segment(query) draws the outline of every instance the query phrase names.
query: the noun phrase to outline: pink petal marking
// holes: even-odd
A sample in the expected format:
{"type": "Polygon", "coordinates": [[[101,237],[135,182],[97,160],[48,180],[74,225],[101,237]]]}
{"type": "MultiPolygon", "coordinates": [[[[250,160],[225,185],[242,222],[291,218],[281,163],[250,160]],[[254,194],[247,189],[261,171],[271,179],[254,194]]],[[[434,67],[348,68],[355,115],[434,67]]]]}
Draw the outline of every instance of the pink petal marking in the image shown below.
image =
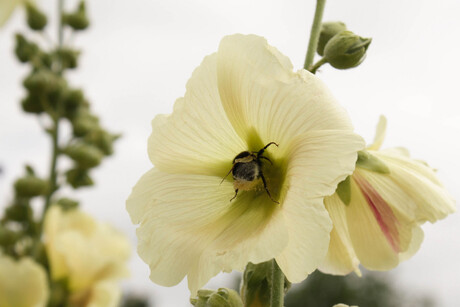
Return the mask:
{"type": "Polygon", "coordinates": [[[355,173],[353,176],[353,178],[358,185],[362,193],[373,213],[380,227],[386,238],[390,244],[395,253],[401,252],[400,247],[399,233],[398,230],[399,222],[393,212],[391,208],[388,204],[372,186],[370,183],[360,176],[355,173]]]}

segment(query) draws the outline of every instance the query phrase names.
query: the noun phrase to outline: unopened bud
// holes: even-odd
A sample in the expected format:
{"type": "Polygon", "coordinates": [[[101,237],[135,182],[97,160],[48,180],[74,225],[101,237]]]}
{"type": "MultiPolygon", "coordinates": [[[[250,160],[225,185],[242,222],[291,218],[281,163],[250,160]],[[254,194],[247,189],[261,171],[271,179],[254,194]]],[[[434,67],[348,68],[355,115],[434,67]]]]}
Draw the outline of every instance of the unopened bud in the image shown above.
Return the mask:
{"type": "Polygon", "coordinates": [[[85,169],[94,167],[100,164],[103,157],[103,153],[96,147],[88,144],[82,143],[70,145],[62,151],[76,162],[81,168],[85,169]]]}
{"type": "Polygon", "coordinates": [[[16,40],[15,53],[20,62],[24,63],[30,61],[34,56],[38,55],[39,51],[39,47],[34,43],[33,42],[29,42],[22,34],[16,34],[16,40]]]}
{"type": "Polygon", "coordinates": [[[97,117],[93,115],[88,112],[80,112],[72,121],[73,132],[74,136],[79,137],[85,136],[85,135],[94,130],[99,129],[99,121],[97,117]]]}
{"type": "Polygon", "coordinates": [[[68,48],[61,48],[57,50],[55,54],[59,58],[61,62],[62,68],[67,69],[73,69],[77,67],[78,63],[78,57],[81,53],[79,51],[68,48]]]}
{"type": "Polygon", "coordinates": [[[235,290],[223,288],[221,288],[216,291],[208,290],[199,290],[196,298],[190,299],[191,304],[197,307],[242,307],[243,304],[239,295],[235,290]]]}
{"type": "Polygon", "coordinates": [[[81,0],[77,9],[74,13],[67,14],[63,14],[62,19],[63,23],[66,24],[75,30],[82,30],[86,29],[89,25],[89,21],[87,17],[86,10],[85,1],[81,0]]]}
{"type": "Polygon", "coordinates": [[[322,56],[324,55],[324,49],[328,41],[337,34],[343,31],[347,31],[346,25],[342,22],[324,22],[326,23],[322,23],[320,34],[317,47],[317,53],[322,56]]]}
{"type": "Polygon", "coordinates": [[[22,197],[26,197],[28,198],[46,194],[49,190],[49,181],[30,175],[21,178],[17,180],[14,184],[15,191],[17,196],[22,197]]]}
{"type": "Polygon", "coordinates": [[[13,203],[13,204],[6,208],[5,213],[5,217],[9,220],[11,221],[22,222],[30,221],[31,220],[33,216],[33,212],[30,206],[29,201],[28,199],[22,198],[16,198],[13,203]]]}
{"type": "Polygon", "coordinates": [[[70,170],[66,173],[66,178],[68,183],[75,189],[86,186],[91,186],[94,184],[93,180],[89,177],[88,172],[86,169],[75,168],[70,170]]]}
{"type": "Polygon", "coordinates": [[[65,87],[66,85],[65,81],[54,73],[47,69],[40,69],[33,72],[28,76],[26,78],[23,83],[24,87],[32,94],[42,94],[54,92],[57,92],[65,87]]]}
{"type": "Polygon", "coordinates": [[[44,110],[41,102],[41,98],[39,96],[35,95],[29,95],[21,101],[21,105],[23,110],[28,113],[32,113],[39,114],[43,112],[44,110]]]}
{"type": "Polygon", "coordinates": [[[367,49],[371,42],[371,38],[363,38],[349,31],[343,31],[331,38],[326,45],[324,51],[324,57],[327,62],[337,69],[346,69],[358,66],[365,58],[367,49]]]}
{"type": "Polygon", "coordinates": [[[97,129],[92,131],[85,136],[85,141],[97,147],[107,156],[112,154],[113,152],[113,142],[121,136],[119,135],[113,135],[102,129],[97,129]]]}
{"type": "Polygon", "coordinates": [[[29,26],[31,29],[39,31],[43,30],[47,23],[47,18],[45,14],[37,8],[35,4],[29,1],[25,4],[26,6],[27,22],[29,26]]]}
{"type": "Polygon", "coordinates": [[[78,89],[69,89],[64,93],[63,98],[64,112],[64,116],[69,119],[72,119],[76,117],[80,108],[83,107],[87,106],[87,103],[84,97],[82,90],[78,89]]]}

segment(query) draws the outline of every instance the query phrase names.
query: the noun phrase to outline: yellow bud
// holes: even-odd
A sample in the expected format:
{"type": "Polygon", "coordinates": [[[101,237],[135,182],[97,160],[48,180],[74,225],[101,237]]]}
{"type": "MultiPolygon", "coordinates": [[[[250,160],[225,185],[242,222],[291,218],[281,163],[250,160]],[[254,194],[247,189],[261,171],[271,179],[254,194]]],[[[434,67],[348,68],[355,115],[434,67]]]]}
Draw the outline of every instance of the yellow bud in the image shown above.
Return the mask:
{"type": "Polygon", "coordinates": [[[326,22],[322,24],[319,39],[318,41],[317,52],[319,55],[323,56],[324,52],[324,49],[328,41],[337,34],[343,31],[347,30],[346,25],[342,22],[326,22]]]}
{"type": "Polygon", "coordinates": [[[324,51],[324,57],[327,62],[337,69],[346,69],[358,66],[365,58],[367,49],[371,42],[371,38],[363,38],[349,31],[343,31],[331,38],[326,45],[324,51]]]}

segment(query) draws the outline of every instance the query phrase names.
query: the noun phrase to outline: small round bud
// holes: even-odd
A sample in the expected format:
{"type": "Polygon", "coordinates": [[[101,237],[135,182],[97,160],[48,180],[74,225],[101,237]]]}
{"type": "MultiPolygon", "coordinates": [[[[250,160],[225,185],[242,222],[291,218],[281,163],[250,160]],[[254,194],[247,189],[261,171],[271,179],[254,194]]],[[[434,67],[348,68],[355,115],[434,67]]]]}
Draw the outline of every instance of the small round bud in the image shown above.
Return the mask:
{"type": "Polygon", "coordinates": [[[113,142],[121,136],[117,135],[113,135],[102,129],[97,129],[88,133],[85,137],[85,141],[99,148],[104,154],[108,156],[112,154],[113,152],[113,142]]]}
{"type": "Polygon", "coordinates": [[[81,168],[85,169],[94,167],[100,164],[103,157],[103,153],[96,147],[88,144],[82,143],[78,143],[80,144],[76,144],[68,146],[63,152],[76,162],[81,168]]]}
{"type": "Polygon", "coordinates": [[[35,4],[29,1],[25,4],[26,6],[27,22],[29,26],[31,29],[39,31],[43,30],[47,23],[47,18],[45,14],[37,8],[35,4]]]}
{"type": "Polygon", "coordinates": [[[63,96],[64,116],[69,119],[72,119],[76,117],[80,108],[82,107],[86,107],[87,106],[87,102],[85,100],[84,95],[82,90],[78,89],[68,89],[70,90],[66,90],[63,96]]]}
{"type": "Polygon", "coordinates": [[[208,290],[199,290],[197,294],[197,298],[190,299],[191,304],[197,307],[242,307],[243,304],[239,295],[235,290],[223,288],[221,288],[216,291],[208,290]]]}
{"type": "Polygon", "coordinates": [[[12,221],[21,222],[26,222],[32,220],[33,216],[33,212],[28,202],[27,201],[15,200],[15,202],[10,206],[6,208],[5,212],[5,216],[8,220],[12,221]]]}
{"type": "Polygon", "coordinates": [[[28,175],[17,180],[14,184],[14,188],[17,196],[22,197],[26,197],[28,198],[46,194],[49,190],[49,181],[39,178],[35,176],[28,175]]]}
{"type": "Polygon", "coordinates": [[[75,30],[82,30],[86,29],[89,25],[89,19],[87,18],[85,2],[84,0],[81,0],[76,11],[73,13],[67,14],[63,14],[62,19],[63,23],[66,24],[75,30]]]}
{"type": "Polygon", "coordinates": [[[346,69],[358,66],[365,58],[367,49],[371,42],[371,38],[363,38],[349,31],[343,31],[329,40],[324,49],[324,57],[327,62],[337,69],[346,69]]]}
{"type": "Polygon", "coordinates": [[[91,186],[94,184],[93,180],[89,177],[88,172],[86,169],[77,168],[69,170],[66,174],[66,178],[68,183],[75,189],[86,186],[91,186]]]}
{"type": "Polygon", "coordinates": [[[32,72],[29,76],[27,76],[23,83],[24,87],[31,93],[36,94],[44,94],[52,92],[57,92],[66,87],[66,83],[63,79],[47,69],[41,69],[32,72]]]}
{"type": "Polygon", "coordinates": [[[346,25],[342,22],[324,22],[326,23],[322,23],[320,34],[317,47],[317,53],[322,56],[323,56],[324,52],[324,49],[328,41],[337,34],[343,31],[347,30],[346,25]]]}
{"type": "Polygon", "coordinates": [[[39,51],[39,47],[34,43],[30,42],[21,34],[16,34],[16,40],[15,53],[20,62],[25,63],[29,61],[31,61],[34,56],[38,55],[39,51]]]}

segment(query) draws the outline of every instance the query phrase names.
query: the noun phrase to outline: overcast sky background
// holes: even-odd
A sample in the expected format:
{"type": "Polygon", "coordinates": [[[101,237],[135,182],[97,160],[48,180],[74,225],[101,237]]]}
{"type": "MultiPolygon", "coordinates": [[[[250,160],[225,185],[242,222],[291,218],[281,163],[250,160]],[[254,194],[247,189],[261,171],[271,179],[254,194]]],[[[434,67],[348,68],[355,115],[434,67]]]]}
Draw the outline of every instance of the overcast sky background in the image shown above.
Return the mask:
{"type": "MultiPolygon", "coordinates": [[[[127,234],[135,247],[135,230],[125,210],[125,200],[139,177],[151,167],[147,154],[147,139],[151,131],[150,122],[157,113],[171,113],[175,99],[184,94],[186,81],[205,55],[215,52],[222,36],[235,33],[253,33],[266,37],[270,43],[291,59],[295,69],[300,69],[303,65],[315,4],[313,0],[274,1],[270,0],[195,1],[117,0],[86,1],[92,21],[90,30],[74,37],[73,44],[83,49],[79,71],[68,74],[73,84],[83,87],[102,123],[112,131],[122,133],[124,137],[117,142],[114,156],[108,159],[94,172],[95,188],[85,189],[78,193],[84,209],[101,220],[110,222],[127,234]]],[[[341,20],[353,31],[362,36],[373,38],[367,58],[361,66],[353,70],[339,71],[325,65],[318,74],[328,85],[338,100],[347,108],[358,132],[371,142],[379,115],[384,114],[388,119],[387,137],[383,147],[406,146],[414,158],[423,159],[439,170],[439,176],[455,199],[460,199],[459,179],[460,169],[460,93],[460,46],[458,35],[460,28],[460,0],[423,1],[419,0],[388,0],[384,1],[352,0],[347,1],[331,0],[326,5],[324,21],[341,20]]],[[[43,175],[47,174],[50,154],[50,142],[39,127],[37,118],[22,113],[19,102],[24,95],[20,82],[27,72],[26,66],[19,64],[13,55],[13,32],[24,29],[23,12],[17,11],[0,33],[0,164],[4,168],[0,180],[0,208],[12,198],[12,180],[23,173],[23,162],[31,163],[43,175]]],[[[424,226],[425,238],[420,250],[414,257],[391,272],[398,287],[409,292],[422,292],[434,296],[439,307],[457,306],[460,299],[460,219],[457,213],[436,224],[424,226]]],[[[148,268],[134,252],[131,262],[132,278],[124,283],[126,289],[139,293],[150,293],[158,307],[188,306],[188,290],[185,281],[173,288],[159,287],[148,280],[148,268]]],[[[227,273],[210,281],[209,287],[230,286],[227,273]]],[[[46,10],[55,12],[56,0],[37,0],[46,10]]],[[[49,27],[48,36],[56,37],[56,29],[49,27]]],[[[69,6],[76,2],[68,0],[69,6]]]]}

